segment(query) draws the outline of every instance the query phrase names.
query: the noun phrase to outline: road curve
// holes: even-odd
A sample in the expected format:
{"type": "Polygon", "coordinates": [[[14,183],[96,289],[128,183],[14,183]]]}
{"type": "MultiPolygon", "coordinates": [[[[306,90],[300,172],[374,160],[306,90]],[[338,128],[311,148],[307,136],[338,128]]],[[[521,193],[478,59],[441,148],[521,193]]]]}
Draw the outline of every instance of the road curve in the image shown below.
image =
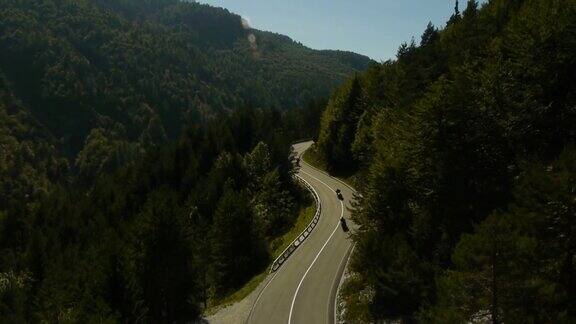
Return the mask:
{"type": "MultiPolygon", "coordinates": [[[[335,179],[301,161],[301,166],[298,175],[310,184],[318,193],[322,206],[322,212],[318,224],[313,232],[307,239],[269,280],[256,300],[248,319],[248,323],[261,324],[287,323],[291,324],[310,323],[334,323],[334,311],[336,291],[351,248],[351,241],[341,228],[339,219],[343,215],[351,226],[349,207],[353,194],[352,189],[335,179]],[[336,188],[341,190],[344,198],[343,202],[338,199],[335,193],[336,188]]],[[[300,156],[313,142],[306,142],[294,145],[295,152],[300,156]]]]}

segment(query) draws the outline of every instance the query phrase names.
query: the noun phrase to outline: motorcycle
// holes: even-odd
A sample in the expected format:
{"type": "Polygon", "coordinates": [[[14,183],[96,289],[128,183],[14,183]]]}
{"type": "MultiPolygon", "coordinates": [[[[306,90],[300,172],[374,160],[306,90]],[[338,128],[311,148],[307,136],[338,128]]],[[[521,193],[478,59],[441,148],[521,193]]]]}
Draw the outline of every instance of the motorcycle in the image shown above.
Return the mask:
{"type": "Polygon", "coordinates": [[[347,225],[346,221],[343,216],[342,218],[341,216],[340,220],[341,226],[344,232],[348,232],[349,230],[348,226],[347,225]]]}
{"type": "Polygon", "coordinates": [[[342,193],[340,190],[341,189],[336,189],[336,193],[339,200],[344,200],[342,193]]]}

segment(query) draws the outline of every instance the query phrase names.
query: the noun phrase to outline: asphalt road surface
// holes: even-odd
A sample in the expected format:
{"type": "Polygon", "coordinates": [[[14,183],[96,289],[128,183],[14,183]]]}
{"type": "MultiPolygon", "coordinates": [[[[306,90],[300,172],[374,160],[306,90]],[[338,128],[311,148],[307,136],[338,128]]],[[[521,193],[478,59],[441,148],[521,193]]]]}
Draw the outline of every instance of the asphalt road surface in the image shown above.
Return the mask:
{"type": "MultiPolygon", "coordinates": [[[[352,189],[335,179],[320,171],[313,168],[301,160],[301,167],[298,175],[308,182],[316,191],[319,196],[322,206],[322,211],[319,222],[311,235],[307,239],[269,280],[254,304],[247,322],[257,324],[271,324],[278,323],[299,324],[334,323],[336,292],[351,249],[351,241],[340,225],[340,217],[344,215],[350,227],[351,223],[349,219],[350,213],[348,209],[353,193],[352,189]],[[341,189],[344,201],[339,200],[335,192],[336,189],[341,189]]],[[[297,154],[302,154],[313,142],[307,142],[293,145],[297,154]]]]}

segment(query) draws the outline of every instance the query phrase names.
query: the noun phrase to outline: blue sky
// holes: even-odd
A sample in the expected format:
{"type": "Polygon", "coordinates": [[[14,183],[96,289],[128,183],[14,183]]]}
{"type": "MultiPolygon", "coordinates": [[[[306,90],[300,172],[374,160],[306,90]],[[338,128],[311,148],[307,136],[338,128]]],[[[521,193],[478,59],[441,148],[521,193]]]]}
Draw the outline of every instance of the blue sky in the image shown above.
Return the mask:
{"type": "MultiPolygon", "coordinates": [[[[408,42],[414,36],[417,42],[429,21],[442,28],[454,11],[454,0],[199,0],[199,2],[225,8],[244,17],[248,18],[254,28],[284,34],[314,49],[336,49],[353,51],[370,57],[379,61],[395,57],[397,49],[403,42],[408,42]]],[[[460,0],[461,12],[467,0],[460,0]]]]}

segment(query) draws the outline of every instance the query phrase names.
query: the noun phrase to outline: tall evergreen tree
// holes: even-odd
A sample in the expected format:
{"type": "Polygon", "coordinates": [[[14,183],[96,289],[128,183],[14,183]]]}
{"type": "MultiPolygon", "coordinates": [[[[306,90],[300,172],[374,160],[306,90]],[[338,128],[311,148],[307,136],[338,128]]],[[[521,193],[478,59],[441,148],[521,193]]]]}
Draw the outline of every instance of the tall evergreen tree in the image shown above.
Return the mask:
{"type": "MultiPolygon", "coordinates": [[[[576,141],[573,124],[575,123],[574,53],[576,1],[512,1],[494,0],[481,5],[471,0],[462,14],[457,0],[454,14],[444,29],[436,33],[430,24],[423,35],[420,46],[404,44],[399,50],[397,59],[372,68],[360,76],[362,117],[350,124],[336,118],[336,105],[328,106],[322,121],[317,153],[330,166],[339,165],[332,147],[341,147],[333,136],[343,123],[354,130],[352,156],[360,163],[360,169],[352,178],[361,193],[353,217],[360,227],[353,237],[357,244],[352,265],[352,278],[344,289],[349,309],[349,321],[356,321],[355,315],[367,322],[389,321],[454,322],[482,321],[505,322],[570,322],[574,320],[573,305],[564,298],[574,298],[573,280],[566,280],[575,270],[563,248],[571,245],[565,238],[571,236],[566,213],[573,213],[571,203],[559,197],[570,190],[563,184],[571,178],[568,172],[555,172],[576,141]],[[539,172],[526,172],[525,165],[531,165],[539,172]],[[550,215],[565,229],[559,232],[550,215]],[[548,256],[544,257],[537,252],[545,250],[548,256]],[[552,275],[542,269],[554,269],[552,275]]],[[[344,87],[332,95],[331,104],[342,98],[344,87]]]]}
{"type": "Polygon", "coordinates": [[[231,288],[235,288],[247,278],[266,264],[266,250],[263,239],[259,237],[254,224],[254,217],[250,209],[245,195],[232,190],[232,183],[228,183],[215,211],[211,237],[211,252],[212,256],[211,267],[211,280],[217,294],[221,295],[228,292],[231,288]]]}
{"type": "Polygon", "coordinates": [[[160,323],[184,323],[199,315],[198,305],[200,300],[197,280],[197,274],[192,267],[192,242],[190,238],[190,222],[185,216],[185,212],[177,207],[176,200],[169,192],[161,191],[149,199],[142,213],[142,219],[135,232],[134,253],[136,257],[133,261],[136,273],[134,287],[142,287],[135,292],[142,298],[140,306],[143,317],[148,321],[160,323]]]}

